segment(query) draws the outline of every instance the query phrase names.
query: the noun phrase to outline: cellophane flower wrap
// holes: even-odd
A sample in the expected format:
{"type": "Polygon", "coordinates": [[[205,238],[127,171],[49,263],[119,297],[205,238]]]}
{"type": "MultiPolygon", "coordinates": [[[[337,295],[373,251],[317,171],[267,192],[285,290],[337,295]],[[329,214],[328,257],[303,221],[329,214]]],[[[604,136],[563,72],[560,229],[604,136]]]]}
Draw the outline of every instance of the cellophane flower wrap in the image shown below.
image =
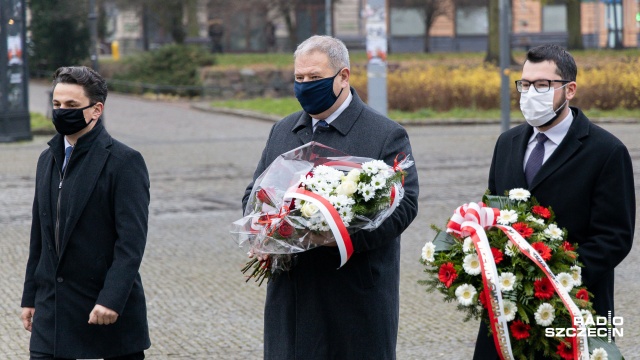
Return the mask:
{"type": "Polygon", "coordinates": [[[349,235],[361,230],[374,230],[393,212],[403,197],[404,191],[402,186],[406,168],[414,165],[408,154],[398,154],[395,163],[391,165],[375,159],[351,156],[316,142],[311,142],[281,155],[256,179],[244,211],[244,217],[232,223],[231,234],[240,245],[247,248],[252,259],[247,263],[243,270],[248,280],[253,278],[261,284],[264,280],[290,268],[292,255],[335,242],[339,249],[341,257],[341,267],[347,261],[353,251],[349,235]]]}
{"type": "Polygon", "coordinates": [[[609,360],[623,358],[616,346],[605,339],[592,336],[588,337],[570,336],[555,336],[555,330],[547,333],[547,329],[575,328],[572,313],[581,318],[587,329],[594,325],[593,316],[592,295],[582,283],[581,272],[583,266],[578,260],[577,245],[570,242],[566,230],[555,224],[555,215],[551,208],[543,206],[525,189],[512,189],[504,196],[485,195],[481,203],[464,205],[458,208],[448,222],[446,232],[432,225],[437,234],[433,241],[427,242],[422,250],[421,261],[430,278],[418,281],[430,292],[437,291],[444,295],[444,301],[457,303],[457,309],[465,313],[464,321],[480,319],[486,324],[502,359],[534,359],[541,354],[548,359],[591,359],[605,355],[609,360]],[[491,286],[491,271],[484,272],[495,264],[494,280],[491,286]],[[487,245],[483,247],[479,232],[486,234],[487,245]],[[519,246],[510,238],[523,239],[519,246]],[[495,336],[500,333],[507,337],[495,336]]]}

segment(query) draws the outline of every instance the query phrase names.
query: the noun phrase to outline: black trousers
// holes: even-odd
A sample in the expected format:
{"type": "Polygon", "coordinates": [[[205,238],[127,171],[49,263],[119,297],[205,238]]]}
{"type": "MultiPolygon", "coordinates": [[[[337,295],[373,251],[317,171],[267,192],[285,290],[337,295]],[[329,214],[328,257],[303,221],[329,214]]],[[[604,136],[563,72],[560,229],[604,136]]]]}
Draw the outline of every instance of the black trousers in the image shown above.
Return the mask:
{"type": "MultiPolygon", "coordinates": [[[[54,357],[50,354],[45,354],[31,351],[30,354],[30,360],[76,360],[72,359],[64,358],[54,357]]],[[[116,357],[104,358],[104,360],[142,360],[146,358],[143,351],[137,353],[121,356],[116,357]]]]}

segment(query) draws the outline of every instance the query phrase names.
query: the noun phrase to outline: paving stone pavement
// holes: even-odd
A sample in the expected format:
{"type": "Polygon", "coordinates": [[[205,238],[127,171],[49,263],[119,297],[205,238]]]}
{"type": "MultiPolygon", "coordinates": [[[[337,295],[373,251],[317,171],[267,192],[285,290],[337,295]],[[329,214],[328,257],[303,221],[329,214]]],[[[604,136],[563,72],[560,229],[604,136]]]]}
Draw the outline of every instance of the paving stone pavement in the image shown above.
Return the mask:
{"type": "MultiPolygon", "coordinates": [[[[151,200],[148,242],[141,270],[147,297],[152,346],[147,352],[148,359],[262,359],[262,325],[265,288],[245,283],[239,269],[247,258],[228,235],[229,224],[241,216],[240,199],[252,175],[270,129],[271,123],[238,116],[212,114],[190,109],[188,104],[161,103],[111,94],[106,105],[106,126],[114,137],[139,150],[145,157],[151,178],[151,200]]],[[[429,126],[408,128],[420,177],[421,188],[419,216],[402,237],[400,326],[397,350],[398,359],[468,359],[472,356],[478,322],[464,323],[454,304],[443,303],[439,294],[427,294],[416,280],[426,278],[418,261],[423,243],[434,236],[429,224],[442,225],[458,204],[479,200],[484,192],[493,146],[500,130],[498,125],[467,125],[463,126],[429,126]]],[[[27,253],[36,160],[50,136],[37,136],[31,141],[0,145],[0,288],[0,359],[27,359],[29,333],[23,330],[19,318],[21,292],[27,253]]],[[[640,275],[636,270],[640,255],[637,245],[619,267],[616,276],[616,311],[624,320],[624,336],[617,341],[627,359],[640,359],[640,313],[636,300],[640,293],[640,275]]],[[[630,150],[635,166],[636,194],[640,194],[640,124],[606,124],[606,128],[621,138],[630,150]]],[[[45,113],[47,86],[33,82],[30,92],[30,110],[45,113]]]]}

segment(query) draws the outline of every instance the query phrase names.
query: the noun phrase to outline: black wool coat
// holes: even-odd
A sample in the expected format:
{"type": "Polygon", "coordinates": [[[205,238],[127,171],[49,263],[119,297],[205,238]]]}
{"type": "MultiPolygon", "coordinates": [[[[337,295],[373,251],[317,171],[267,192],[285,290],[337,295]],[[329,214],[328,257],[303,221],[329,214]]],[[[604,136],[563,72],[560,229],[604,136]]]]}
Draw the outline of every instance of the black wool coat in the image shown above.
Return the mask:
{"type": "MultiPolygon", "coordinates": [[[[582,276],[583,284],[594,296],[592,300],[596,314],[606,317],[609,310],[614,314],[614,268],[630,253],[634,235],[636,206],[633,170],[629,153],[623,143],[607,131],[590,122],[580,109],[571,106],[574,118],[567,135],[534,177],[531,186],[527,186],[523,169],[524,156],[528,141],[533,133],[533,128],[525,123],[503,133],[496,143],[489,175],[489,189],[492,194],[503,195],[505,191],[515,188],[527,188],[542,206],[551,206],[555,213],[558,226],[568,229],[568,242],[578,243],[579,261],[583,263],[582,276]]],[[[483,322],[479,333],[474,359],[497,359],[495,348],[483,322]]]]}
{"type": "MultiPolygon", "coordinates": [[[[349,261],[340,269],[338,248],[320,247],[297,255],[293,269],[277,277],[268,284],[264,319],[264,358],[273,360],[304,359],[395,359],[399,312],[400,235],[417,215],[418,183],[416,166],[407,169],[404,186],[405,194],[397,210],[375,231],[360,231],[352,235],[354,253],[349,261]]],[[[315,140],[350,155],[383,160],[392,165],[396,155],[402,152],[413,155],[407,133],[403,127],[376,112],[362,102],[352,88],[353,101],[326,129],[322,128],[312,131],[312,120],[308,114],[302,111],[290,115],[273,126],[255,173],[254,180],[281,154],[315,140]]],[[[246,188],[243,204],[247,202],[253,183],[246,188]]]]}
{"type": "Polygon", "coordinates": [[[149,200],[149,178],[145,163],[140,153],[113,139],[99,121],[92,130],[78,139],[62,179],[61,168],[64,158],[64,138],[60,135],[55,135],[38,159],[30,244],[21,307],[35,307],[30,345],[30,350],[65,358],[98,358],[118,356],[142,351],[150,346],[146,312],[146,304],[139,270],[146,242],[149,200]],[[113,325],[88,325],[89,315],[96,303],[118,312],[119,318],[113,325]],[[56,250],[56,235],[59,241],[59,254],[56,250]]]}

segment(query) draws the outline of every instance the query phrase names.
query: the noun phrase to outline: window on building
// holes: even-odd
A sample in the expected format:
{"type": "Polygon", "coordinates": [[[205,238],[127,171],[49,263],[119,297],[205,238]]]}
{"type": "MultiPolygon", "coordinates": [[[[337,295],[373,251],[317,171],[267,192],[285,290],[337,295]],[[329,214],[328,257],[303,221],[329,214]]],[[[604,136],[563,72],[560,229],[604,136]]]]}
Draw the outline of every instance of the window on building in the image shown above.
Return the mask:
{"type": "Polygon", "coordinates": [[[424,10],[415,8],[398,8],[392,7],[390,10],[390,33],[394,36],[423,36],[425,33],[424,10]]]}
{"type": "Polygon", "coordinates": [[[553,32],[567,32],[567,12],[566,5],[562,4],[554,4],[550,5],[544,5],[542,9],[542,32],[548,33],[553,32]]]}
{"type": "Polygon", "coordinates": [[[488,35],[488,14],[486,6],[462,6],[456,8],[456,35],[488,35]]]}

